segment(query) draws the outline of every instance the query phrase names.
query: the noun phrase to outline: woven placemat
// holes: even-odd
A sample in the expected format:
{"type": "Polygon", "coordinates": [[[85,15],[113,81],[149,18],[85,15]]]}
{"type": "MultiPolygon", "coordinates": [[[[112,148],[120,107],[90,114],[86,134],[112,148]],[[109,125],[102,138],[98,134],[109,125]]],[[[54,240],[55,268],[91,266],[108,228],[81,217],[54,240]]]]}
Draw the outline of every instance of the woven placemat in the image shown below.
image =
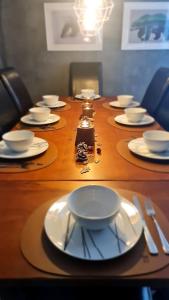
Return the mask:
{"type": "MultiPolygon", "coordinates": [[[[116,107],[113,107],[109,105],[109,102],[104,102],[102,105],[103,107],[112,111],[121,111],[125,108],[116,107]]],[[[110,102],[111,102],[111,101],[110,100],[110,102]]]]}
{"type": "Polygon", "coordinates": [[[149,125],[139,126],[132,126],[122,125],[116,122],[114,119],[115,116],[110,116],[112,117],[108,117],[107,122],[111,125],[119,129],[129,131],[141,131],[141,132],[149,129],[154,130],[160,129],[160,128],[159,124],[155,122],[149,125]]]}
{"type": "MultiPolygon", "coordinates": [[[[164,255],[161,249],[157,235],[152,220],[146,216],[149,228],[160,250],[158,256],[153,256],[149,254],[142,234],[141,238],[135,247],[127,253],[119,258],[113,259],[112,260],[96,262],[80,260],[69,256],[63,253],[53,246],[48,239],[44,231],[44,227],[43,227],[45,215],[49,208],[55,200],[45,203],[32,213],[25,225],[21,237],[21,249],[24,256],[28,261],[31,264],[38,269],[42,271],[60,276],[65,276],[70,277],[74,276],[83,277],[112,277],[133,276],[151,273],[163,268],[169,264],[169,256],[164,255]]],[[[159,208],[155,206],[159,221],[161,226],[167,235],[169,226],[169,222],[159,208]]],[[[119,190],[117,191],[127,199],[132,199],[133,191],[119,190]]],[[[143,201],[143,195],[138,194],[139,198],[143,201]]]]}
{"type": "Polygon", "coordinates": [[[53,163],[57,158],[58,152],[56,147],[54,143],[48,141],[49,146],[47,150],[43,153],[37,156],[25,159],[20,159],[16,160],[10,159],[12,160],[6,159],[0,159],[0,173],[15,173],[26,172],[36,170],[38,170],[46,167],[53,163]]]}
{"type": "Polygon", "coordinates": [[[128,148],[129,139],[125,139],[123,140],[121,140],[117,145],[117,150],[120,155],[129,162],[137,166],[147,170],[165,173],[168,173],[169,171],[169,160],[163,161],[157,161],[140,157],[131,152],[128,148]]]}
{"type": "Polygon", "coordinates": [[[47,125],[41,125],[37,126],[25,124],[21,122],[16,125],[16,129],[29,129],[36,132],[43,131],[52,131],[60,129],[65,127],[67,123],[65,119],[62,116],[59,121],[55,123],[47,125]]]}

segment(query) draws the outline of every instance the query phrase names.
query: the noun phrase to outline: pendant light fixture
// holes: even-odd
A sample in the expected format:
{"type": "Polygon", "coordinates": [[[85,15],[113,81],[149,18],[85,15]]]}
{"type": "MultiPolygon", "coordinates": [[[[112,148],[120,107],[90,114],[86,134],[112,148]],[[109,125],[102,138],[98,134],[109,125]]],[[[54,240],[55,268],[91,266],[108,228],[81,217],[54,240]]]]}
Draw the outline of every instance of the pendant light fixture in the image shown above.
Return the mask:
{"type": "Polygon", "coordinates": [[[86,38],[88,38],[99,35],[99,33],[102,28],[104,23],[109,20],[114,4],[112,0],[75,0],[74,7],[75,12],[78,20],[78,23],[80,27],[81,34],[86,38]]]}

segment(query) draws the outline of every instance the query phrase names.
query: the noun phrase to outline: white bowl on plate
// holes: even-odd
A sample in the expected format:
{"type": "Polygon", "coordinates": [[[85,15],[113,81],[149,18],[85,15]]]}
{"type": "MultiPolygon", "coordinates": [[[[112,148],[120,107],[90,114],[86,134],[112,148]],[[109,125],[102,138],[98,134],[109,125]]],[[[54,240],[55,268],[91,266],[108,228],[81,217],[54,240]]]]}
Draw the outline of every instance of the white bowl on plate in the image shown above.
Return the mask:
{"type": "Polygon", "coordinates": [[[33,141],[34,135],[35,134],[31,131],[27,130],[14,130],[16,131],[11,131],[6,133],[2,135],[2,139],[11,150],[17,152],[23,152],[28,150],[33,141]]]}
{"type": "Polygon", "coordinates": [[[94,89],[81,89],[81,95],[85,98],[90,98],[95,97],[95,93],[94,89]]]}
{"type": "Polygon", "coordinates": [[[49,108],[45,107],[32,107],[34,108],[30,108],[29,111],[31,115],[32,119],[38,122],[40,122],[47,121],[49,117],[51,110],[49,108]]]}
{"type": "Polygon", "coordinates": [[[127,106],[133,101],[134,97],[133,95],[118,95],[117,98],[118,101],[121,106],[127,106]]]}
{"type": "Polygon", "coordinates": [[[169,132],[160,130],[151,130],[149,131],[145,131],[143,134],[144,141],[150,151],[159,153],[162,152],[167,151],[169,148],[169,132]]]}
{"type": "Polygon", "coordinates": [[[53,106],[56,105],[59,100],[59,96],[57,95],[43,95],[42,97],[45,104],[49,106],[53,106]]]}
{"type": "Polygon", "coordinates": [[[102,186],[93,185],[89,185],[77,189],[72,192],[69,196],[68,201],[68,206],[70,211],[74,217],[77,222],[82,226],[88,229],[93,230],[101,230],[110,224],[112,220],[115,216],[118,211],[119,211],[121,202],[120,197],[117,193],[109,188],[102,186]]]}
{"type": "Polygon", "coordinates": [[[129,122],[137,123],[138,121],[138,123],[144,118],[145,114],[148,111],[145,109],[140,107],[138,108],[127,108],[124,110],[126,115],[129,122]]]}

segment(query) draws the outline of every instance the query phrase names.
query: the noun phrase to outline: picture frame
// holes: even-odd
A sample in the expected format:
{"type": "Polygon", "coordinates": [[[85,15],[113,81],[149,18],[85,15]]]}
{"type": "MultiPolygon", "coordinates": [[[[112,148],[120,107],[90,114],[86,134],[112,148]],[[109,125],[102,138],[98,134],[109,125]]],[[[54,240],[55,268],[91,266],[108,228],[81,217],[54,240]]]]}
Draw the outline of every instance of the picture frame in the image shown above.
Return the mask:
{"type": "Polygon", "coordinates": [[[169,49],[169,2],[125,2],[124,5],[123,16],[122,37],[121,50],[153,50],[169,49]]]}
{"type": "Polygon", "coordinates": [[[81,35],[76,15],[73,8],[73,3],[55,3],[44,3],[44,8],[45,24],[46,32],[47,50],[50,51],[102,51],[102,35],[95,37],[91,37],[90,41],[85,41],[83,36],[81,35]]]}

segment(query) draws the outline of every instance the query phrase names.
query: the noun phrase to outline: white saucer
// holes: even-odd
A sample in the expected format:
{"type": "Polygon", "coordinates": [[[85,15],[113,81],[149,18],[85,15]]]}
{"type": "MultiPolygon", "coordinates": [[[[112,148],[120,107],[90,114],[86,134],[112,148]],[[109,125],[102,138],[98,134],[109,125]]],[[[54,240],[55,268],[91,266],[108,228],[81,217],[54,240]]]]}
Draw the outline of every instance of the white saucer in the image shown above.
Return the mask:
{"type": "Polygon", "coordinates": [[[54,114],[50,114],[49,118],[48,119],[48,120],[42,122],[34,121],[36,120],[32,119],[31,114],[30,114],[23,116],[21,119],[22,122],[26,124],[35,125],[46,125],[54,123],[59,121],[60,120],[60,116],[54,114]]]}
{"type": "Polygon", "coordinates": [[[53,105],[47,105],[44,101],[40,101],[36,103],[36,105],[41,107],[56,108],[60,108],[65,106],[67,104],[65,102],[61,101],[57,101],[57,103],[53,105]]]}
{"type": "Polygon", "coordinates": [[[4,141],[1,141],[0,144],[0,158],[15,159],[27,158],[35,156],[40,154],[44,152],[48,149],[48,145],[49,146],[47,141],[41,138],[35,137],[34,136],[33,142],[29,149],[26,151],[18,153],[11,150],[7,147],[4,141]]]}
{"type": "MultiPolygon", "coordinates": [[[[74,97],[80,100],[82,100],[87,99],[87,98],[80,94],[78,95],[77,95],[74,97]]],[[[95,97],[88,100],[96,100],[102,97],[99,95],[95,95],[95,97]]]]}
{"type": "Polygon", "coordinates": [[[69,195],[65,195],[53,204],[52,205],[47,212],[45,217],[44,224],[45,231],[49,239],[54,246],[64,253],[73,257],[85,260],[94,261],[113,259],[122,255],[132,249],[140,238],[142,231],[142,223],[140,215],[138,211],[134,205],[126,199],[122,198],[121,207],[119,212],[110,226],[103,230],[97,231],[87,230],[84,228],[79,226],[69,211],[67,203],[69,195]]]}
{"type": "Polygon", "coordinates": [[[141,126],[150,124],[154,122],[155,121],[154,118],[148,115],[145,115],[143,119],[139,122],[129,122],[127,118],[126,114],[121,114],[123,115],[119,115],[114,118],[115,121],[119,123],[124,125],[135,126],[141,126]]]}
{"type": "Polygon", "coordinates": [[[113,102],[109,102],[109,105],[113,107],[121,108],[134,107],[140,106],[140,103],[137,101],[132,101],[128,106],[124,106],[120,105],[119,101],[111,101],[113,102]]]}
{"type": "Polygon", "coordinates": [[[169,160],[169,148],[167,151],[159,153],[154,153],[149,151],[145,143],[143,138],[136,138],[128,143],[128,147],[130,151],[142,157],[147,158],[153,159],[156,160],[169,160]]]}

